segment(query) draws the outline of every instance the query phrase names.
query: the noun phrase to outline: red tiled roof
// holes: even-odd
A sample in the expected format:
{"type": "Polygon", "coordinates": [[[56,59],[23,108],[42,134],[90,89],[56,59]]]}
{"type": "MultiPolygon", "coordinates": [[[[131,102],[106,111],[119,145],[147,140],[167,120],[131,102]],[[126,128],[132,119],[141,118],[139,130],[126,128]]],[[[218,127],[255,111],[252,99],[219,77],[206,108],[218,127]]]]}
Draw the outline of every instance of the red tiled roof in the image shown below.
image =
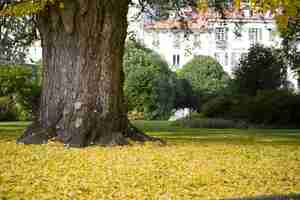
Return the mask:
{"type": "MultiPolygon", "coordinates": [[[[208,12],[198,12],[193,9],[188,9],[188,8],[183,10],[181,14],[182,14],[187,18],[184,20],[178,20],[172,19],[157,21],[151,21],[144,24],[145,29],[181,29],[185,28],[196,29],[206,29],[208,24],[209,19],[210,20],[218,20],[222,19],[220,13],[210,11],[208,12]]],[[[263,14],[256,11],[252,11],[251,16],[245,16],[245,12],[240,10],[234,9],[229,9],[224,11],[225,19],[230,20],[260,20],[273,19],[273,16],[271,12],[267,12],[263,14]]]]}

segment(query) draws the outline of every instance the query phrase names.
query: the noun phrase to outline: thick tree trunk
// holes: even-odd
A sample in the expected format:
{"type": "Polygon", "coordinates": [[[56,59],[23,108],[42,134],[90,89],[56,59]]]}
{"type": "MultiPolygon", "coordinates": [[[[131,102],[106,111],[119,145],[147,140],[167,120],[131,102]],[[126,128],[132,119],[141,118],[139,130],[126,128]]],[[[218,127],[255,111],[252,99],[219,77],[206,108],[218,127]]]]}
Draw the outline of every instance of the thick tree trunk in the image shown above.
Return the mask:
{"type": "Polygon", "coordinates": [[[154,139],[145,135],[133,128],[128,127],[127,114],[123,96],[123,83],[124,75],[122,69],[123,52],[127,29],[127,22],[128,0],[64,0],[64,9],[54,6],[50,6],[39,15],[39,26],[42,37],[44,76],[40,108],[39,120],[26,131],[22,137],[17,140],[21,143],[44,143],[50,138],[54,137],[73,147],[83,147],[91,144],[110,145],[118,145],[127,144],[126,136],[138,140],[145,141],[154,139]]]}

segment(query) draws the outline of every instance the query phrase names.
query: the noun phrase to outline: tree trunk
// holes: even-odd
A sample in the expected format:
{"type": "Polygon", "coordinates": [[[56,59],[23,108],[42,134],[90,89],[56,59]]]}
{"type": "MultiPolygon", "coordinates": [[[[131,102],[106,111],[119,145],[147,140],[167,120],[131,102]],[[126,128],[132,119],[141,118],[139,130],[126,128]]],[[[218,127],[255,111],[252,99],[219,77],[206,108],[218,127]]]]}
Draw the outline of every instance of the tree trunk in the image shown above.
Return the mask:
{"type": "Polygon", "coordinates": [[[83,147],[91,144],[110,145],[120,145],[127,144],[126,136],[140,141],[153,140],[155,139],[145,135],[135,129],[128,126],[127,112],[123,96],[123,81],[124,77],[122,65],[124,46],[127,30],[128,0],[64,0],[64,9],[57,6],[50,6],[38,16],[39,27],[42,39],[43,53],[43,86],[40,105],[39,120],[26,130],[24,134],[17,141],[25,144],[44,143],[50,138],[55,137],[71,147],[83,147]]]}

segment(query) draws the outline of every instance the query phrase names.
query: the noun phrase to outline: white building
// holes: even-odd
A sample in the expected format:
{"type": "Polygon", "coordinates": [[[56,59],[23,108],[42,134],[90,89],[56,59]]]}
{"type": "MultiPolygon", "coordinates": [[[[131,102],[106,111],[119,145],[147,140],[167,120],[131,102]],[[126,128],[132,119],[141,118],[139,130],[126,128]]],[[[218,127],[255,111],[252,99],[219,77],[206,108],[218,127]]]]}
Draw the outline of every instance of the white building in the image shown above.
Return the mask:
{"type": "MultiPolygon", "coordinates": [[[[248,50],[253,44],[258,43],[268,47],[280,47],[281,39],[277,30],[275,20],[270,12],[263,14],[252,11],[246,8],[237,12],[234,8],[225,12],[226,18],[222,19],[214,12],[210,12],[201,13],[191,8],[187,8],[181,11],[184,16],[187,20],[183,21],[172,19],[156,21],[146,16],[142,16],[131,21],[129,30],[135,34],[137,39],[147,47],[157,52],[166,60],[173,70],[181,67],[189,61],[196,55],[207,55],[215,58],[223,66],[225,71],[232,75],[232,70],[238,63],[242,55],[248,52],[248,50]]],[[[289,69],[288,79],[297,87],[297,82],[295,77],[289,69]]],[[[137,13],[137,8],[132,8],[130,14],[137,13]]]]}
{"type": "MultiPolygon", "coordinates": [[[[143,30],[137,30],[138,39],[149,48],[155,50],[166,59],[170,66],[177,68],[182,66],[193,58],[194,55],[208,55],[217,59],[227,72],[231,73],[232,67],[235,66],[242,54],[247,52],[250,46],[256,43],[260,43],[266,46],[279,47],[281,40],[277,33],[275,21],[270,17],[257,15],[233,15],[223,20],[213,17],[209,14],[200,14],[195,16],[189,21],[187,23],[186,27],[183,27],[180,22],[174,20],[154,21],[141,20],[140,24],[143,24],[143,30]],[[192,32],[187,33],[187,28],[192,32]]],[[[142,27],[139,25],[135,24],[134,27],[142,27]]]]}

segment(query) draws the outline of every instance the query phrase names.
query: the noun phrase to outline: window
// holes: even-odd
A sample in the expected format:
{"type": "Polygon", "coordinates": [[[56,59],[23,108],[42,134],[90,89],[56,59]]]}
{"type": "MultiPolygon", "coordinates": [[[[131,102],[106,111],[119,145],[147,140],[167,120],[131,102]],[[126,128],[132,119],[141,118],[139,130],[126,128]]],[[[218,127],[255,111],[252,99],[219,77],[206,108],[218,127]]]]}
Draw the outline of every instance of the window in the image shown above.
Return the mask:
{"type": "Polygon", "coordinates": [[[224,65],[227,66],[228,64],[228,53],[226,51],[225,56],[225,60],[224,65]]]}
{"type": "Polygon", "coordinates": [[[193,44],[194,48],[200,48],[201,46],[201,41],[200,34],[196,34],[195,33],[194,38],[193,44]]]}
{"type": "Polygon", "coordinates": [[[178,33],[174,35],[174,43],[173,44],[174,48],[179,49],[180,49],[180,33],[179,35],[178,33]]]}
{"type": "Polygon", "coordinates": [[[269,41],[274,41],[276,32],[272,29],[269,29],[269,41]]]}
{"type": "Polygon", "coordinates": [[[216,41],[226,41],[227,39],[227,29],[224,27],[217,27],[215,30],[215,37],[216,41]]]}
{"type": "Polygon", "coordinates": [[[223,53],[225,52],[216,52],[214,53],[214,57],[221,65],[226,66],[228,66],[229,62],[228,52],[227,54],[227,52],[223,53]]]}
{"type": "Polygon", "coordinates": [[[218,52],[214,53],[214,56],[217,61],[221,64],[221,57],[220,53],[216,53],[218,52]]]}
{"type": "Polygon", "coordinates": [[[179,67],[180,65],[180,55],[178,55],[174,54],[173,57],[173,66],[175,66],[179,67]]]}
{"type": "Polygon", "coordinates": [[[159,38],[159,33],[158,32],[154,32],[153,34],[153,38],[152,45],[155,47],[159,47],[160,43],[159,38]]]}
{"type": "Polygon", "coordinates": [[[233,52],[231,55],[231,64],[232,66],[236,66],[237,64],[237,53],[233,52]]]}
{"type": "Polygon", "coordinates": [[[262,30],[259,28],[249,28],[249,39],[251,43],[255,43],[261,40],[262,40],[262,30]]]}

